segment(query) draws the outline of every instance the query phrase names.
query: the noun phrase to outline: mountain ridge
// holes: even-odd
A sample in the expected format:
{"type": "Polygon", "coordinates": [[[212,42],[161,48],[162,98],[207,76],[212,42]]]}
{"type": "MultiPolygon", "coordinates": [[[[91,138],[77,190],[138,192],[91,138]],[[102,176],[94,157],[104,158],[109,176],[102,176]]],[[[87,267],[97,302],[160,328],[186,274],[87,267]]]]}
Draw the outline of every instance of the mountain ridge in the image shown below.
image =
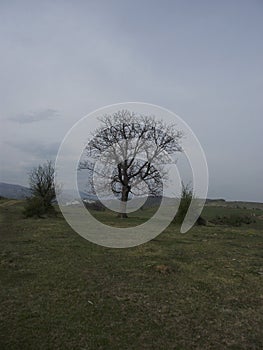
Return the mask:
{"type": "Polygon", "coordinates": [[[3,197],[13,199],[24,199],[31,196],[31,192],[30,189],[24,186],[16,184],[12,184],[3,182],[0,182],[0,196],[3,197]]]}

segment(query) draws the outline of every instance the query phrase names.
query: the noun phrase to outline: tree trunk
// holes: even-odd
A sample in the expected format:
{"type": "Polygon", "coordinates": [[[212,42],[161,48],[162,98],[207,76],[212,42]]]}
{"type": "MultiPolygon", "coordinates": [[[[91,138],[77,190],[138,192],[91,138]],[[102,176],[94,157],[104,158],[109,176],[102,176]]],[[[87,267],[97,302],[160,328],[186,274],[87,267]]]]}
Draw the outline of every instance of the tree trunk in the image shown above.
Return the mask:
{"type": "Polygon", "coordinates": [[[122,191],[121,201],[120,208],[120,212],[118,216],[121,218],[128,218],[127,211],[127,204],[129,192],[129,187],[127,186],[123,186],[122,191]]]}

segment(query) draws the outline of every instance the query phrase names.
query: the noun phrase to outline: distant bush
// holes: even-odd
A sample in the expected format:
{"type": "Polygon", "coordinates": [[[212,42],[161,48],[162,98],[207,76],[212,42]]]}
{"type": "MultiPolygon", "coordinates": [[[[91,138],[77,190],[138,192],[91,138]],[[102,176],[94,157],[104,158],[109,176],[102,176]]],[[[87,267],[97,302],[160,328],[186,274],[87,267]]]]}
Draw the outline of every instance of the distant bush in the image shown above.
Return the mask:
{"type": "Polygon", "coordinates": [[[85,206],[88,210],[103,211],[105,211],[105,207],[100,201],[96,201],[90,202],[83,201],[83,202],[85,206]]]}
{"type": "Polygon", "coordinates": [[[34,197],[27,198],[26,203],[24,210],[24,215],[27,217],[36,217],[43,218],[43,217],[52,215],[52,216],[56,214],[55,210],[53,206],[47,206],[43,198],[34,196],[34,197]]]}
{"type": "Polygon", "coordinates": [[[206,226],[207,224],[207,220],[200,216],[199,217],[196,222],[197,225],[202,226],[206,226]]]}
{"type": "Polygon", "coordinates": [[[233,215],[229,216],[217,216],[209,221],[212,223],[218,225],[224,225],[238,227],[242,225],[243,224],[250,224],[255,222],[255,219],[252,218],[248,216],[244,216],[233,215]]]}
{"type": "MultiPolygon", "coordinates": [[[[189,185],[184,185],[184,183],[182,183],[182,190],[179,208],[174,220],[177,223],[182,224],[182,222],[183,222],[190,205],[193,198],[194,199],[195,198],[192,190],[189,185]]],[[[196,223],[198,225],[206,225],[206,220],[199,216],[196,223]]]]}
{"type": "Polygon", "coordinates": [[[184,185],[182,182],[182,190],[181,194],[180,203],[178,210],[175,217],[175,222],[179,223],[180,224],[182,223],[184,219],[190,205],[191,201],[193,197],[193,192],[189,185],[184,185]]]}

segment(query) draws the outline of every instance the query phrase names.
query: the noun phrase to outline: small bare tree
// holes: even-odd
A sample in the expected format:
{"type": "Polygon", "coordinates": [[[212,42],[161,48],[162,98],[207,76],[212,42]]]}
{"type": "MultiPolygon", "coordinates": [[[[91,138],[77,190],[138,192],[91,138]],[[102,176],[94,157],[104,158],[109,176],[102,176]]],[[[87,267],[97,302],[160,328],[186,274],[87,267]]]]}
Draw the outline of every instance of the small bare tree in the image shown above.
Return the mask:
{"type": "Polygon", "coordinates": [[[47,213],[52,211],[53,207],[52,204],[56,198],[55,181],[55,170],[54,165],[52,161],[48,161],[45,163],[37,167],[32,169],[29,174],[29,184],[32,195],[32,197],[28,199],[25,213],[28,216],[33,216],[35,215],[40,216],[47,213]]]}
{"type": "Polygon", "coordinates": [[[95,132],[86,147],[84,159],[80,163],[79,169],[88,169],[91,175],[95,175],[97,179],[102,179],[101,184],[105,186],[104,178],[110,178],[108,185],[113,193],[121,198],[121,202],[120,217],[127,218],[127,202],[130,194],[136,196],[142,195],[146,192],[156,196],[162,190],[163,182],[166,173],[165,168],[165,164],[170,163],[171,159],[168,155],[177,152],[181,152],[180,140],[182,136],[182,132],[177,130],[173,124],[166,124],[162,121],[157,119],[153,116],[146,116],[138,115],[127,110],[122,110],[110,115],[105,115],[100,119],[101,125],[95,132]],[[98,160],[104,165],[98,168],[95,165],[98,160]]]}

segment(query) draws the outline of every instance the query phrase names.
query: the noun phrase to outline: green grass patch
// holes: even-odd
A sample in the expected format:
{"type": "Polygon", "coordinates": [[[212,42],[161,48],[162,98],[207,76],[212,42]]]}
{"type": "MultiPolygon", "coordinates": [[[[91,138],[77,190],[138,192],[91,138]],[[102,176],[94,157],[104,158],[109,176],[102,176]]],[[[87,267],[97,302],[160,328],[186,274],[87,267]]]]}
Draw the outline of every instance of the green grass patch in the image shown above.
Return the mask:
{"type": "MultiPolygon", "coordinates": [[[[195,227],[188,233],[181,234],[177,225],[171,224],[163,233],[147,244],[127,249],[109,249],[92,244],[73,232],[61,216],[44,219],[24,219],[23,214],[23,202],[7,201],[0,205],[1,219],[0,250],[1,307],[0,318],[0,349],[52,350],[61,349],[197,349],[263,349],[263,343],[263,233],[260,218],[257,224],[236,228],[215,226],[195,227]]],[[[136,224],[145,221],[151,214],[151,208],[133,214],[128,220],[120,220],[110,212],[99,212],[93,214],[114,226],[136,224]]],[[[206,207],[203,214],[206,219],[218,215],[218,209],[206,207]]]]}

